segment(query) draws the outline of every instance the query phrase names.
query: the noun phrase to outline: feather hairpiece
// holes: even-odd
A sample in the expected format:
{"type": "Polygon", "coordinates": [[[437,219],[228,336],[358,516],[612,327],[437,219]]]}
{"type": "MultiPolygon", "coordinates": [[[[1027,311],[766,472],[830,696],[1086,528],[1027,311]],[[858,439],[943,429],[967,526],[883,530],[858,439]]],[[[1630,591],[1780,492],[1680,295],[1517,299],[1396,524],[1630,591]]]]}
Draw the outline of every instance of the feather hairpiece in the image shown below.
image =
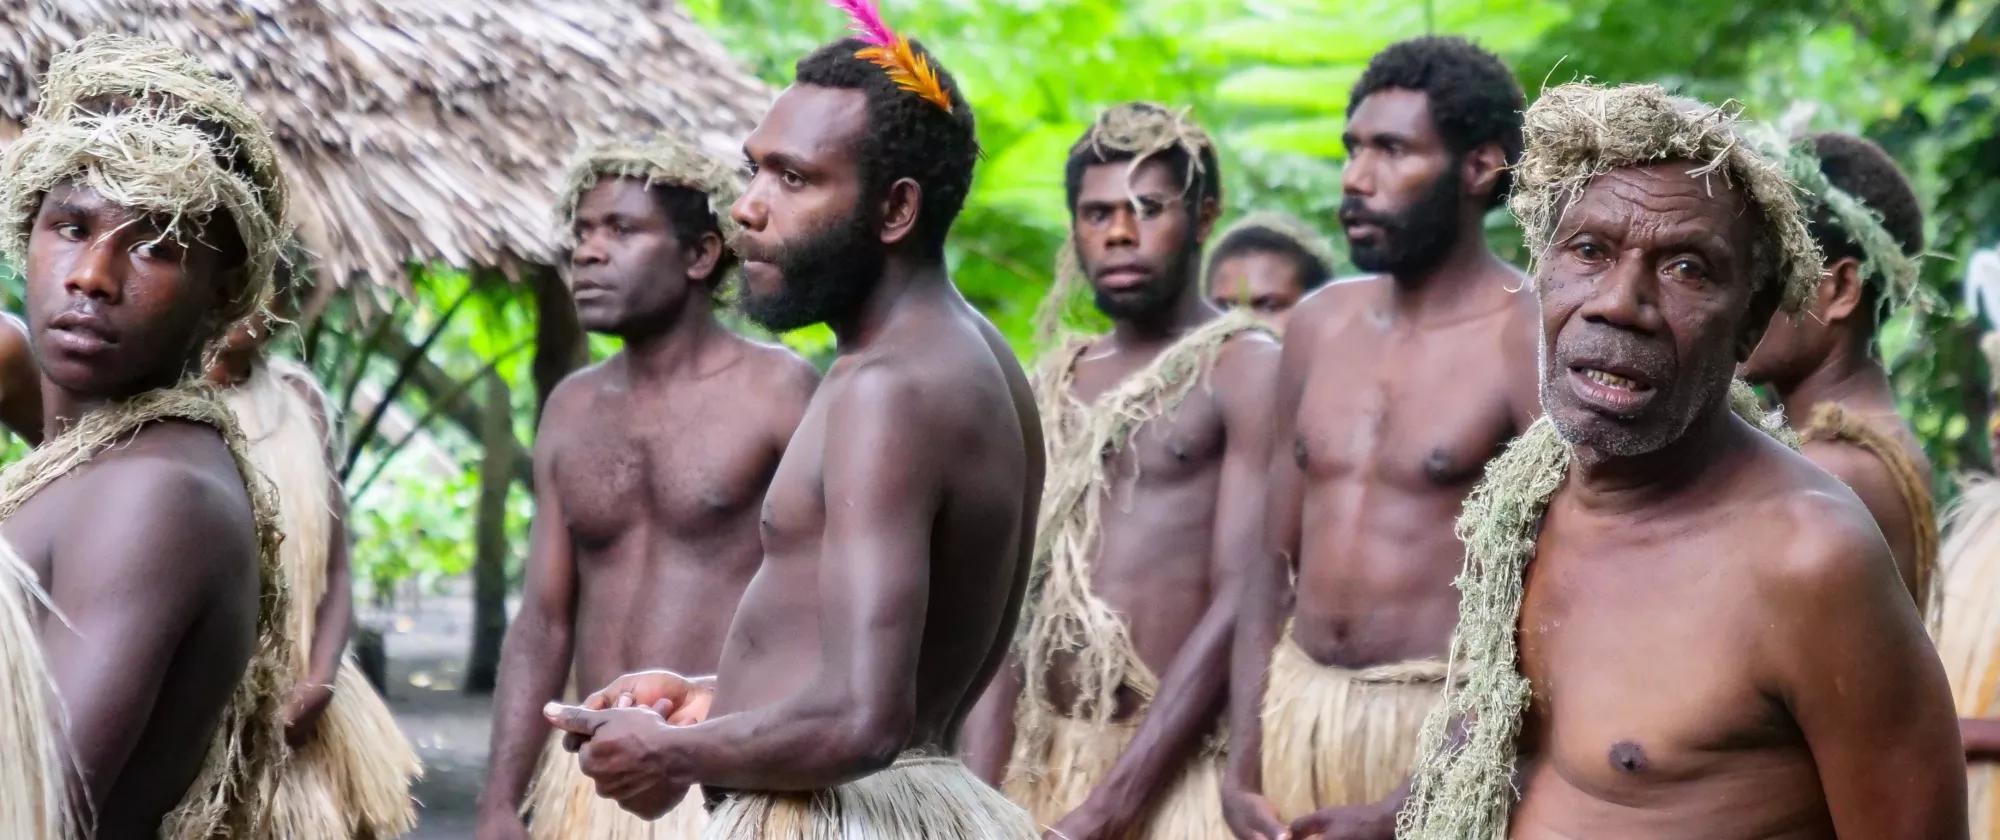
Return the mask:
{"type": "Polygon", "coordinates": [[[869,45],[855,53],[855,57],[880,66],[900,89],[910,92],[951,114],[953,107],[934,67],[926,57],[917,55],[906,37],[894,32],[886,25],[874,0],[827,0],[830,4],[846,12],[851,18],[849,28],[861,40],[869,45]]]}

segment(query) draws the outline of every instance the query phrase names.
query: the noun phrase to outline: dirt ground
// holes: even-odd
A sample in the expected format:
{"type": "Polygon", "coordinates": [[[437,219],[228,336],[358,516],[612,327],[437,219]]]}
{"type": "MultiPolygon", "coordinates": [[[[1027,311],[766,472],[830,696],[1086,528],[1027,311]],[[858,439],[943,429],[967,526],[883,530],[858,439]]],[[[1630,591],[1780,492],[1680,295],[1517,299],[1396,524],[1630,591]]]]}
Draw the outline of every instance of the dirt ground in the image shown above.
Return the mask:
{"type": "Polygon", "coordinates": [[[400,726],[417,748],[426,772],[413,791],[420,804],[420,825],[410,837],[431,840],[473,837],[475,802],[485,775],[491,699],[463,694],[462,675],[471,635],[470,601],[463,586],[451,586],[443,593],[404,601],[393,611],[361,609],[361,619],[383,630],[388,662],[387,700],[400,726]]]}

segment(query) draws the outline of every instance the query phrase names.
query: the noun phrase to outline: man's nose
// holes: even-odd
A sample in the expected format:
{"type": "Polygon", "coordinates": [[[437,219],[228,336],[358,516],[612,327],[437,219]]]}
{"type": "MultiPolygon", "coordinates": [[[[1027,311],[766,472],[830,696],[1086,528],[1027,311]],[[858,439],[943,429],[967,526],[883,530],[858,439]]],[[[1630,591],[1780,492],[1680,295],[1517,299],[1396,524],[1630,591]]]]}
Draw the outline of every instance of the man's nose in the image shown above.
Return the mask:
{"type": "Polygon", "coordinates": [[[122,262],[121,250],[107,237],[100,236],[89,239],[80,250],[64,279],[64,288],[69,294],[80,295],[104,302],[117,303],[122,297],[122,284],[118,267],[122,262]]]}

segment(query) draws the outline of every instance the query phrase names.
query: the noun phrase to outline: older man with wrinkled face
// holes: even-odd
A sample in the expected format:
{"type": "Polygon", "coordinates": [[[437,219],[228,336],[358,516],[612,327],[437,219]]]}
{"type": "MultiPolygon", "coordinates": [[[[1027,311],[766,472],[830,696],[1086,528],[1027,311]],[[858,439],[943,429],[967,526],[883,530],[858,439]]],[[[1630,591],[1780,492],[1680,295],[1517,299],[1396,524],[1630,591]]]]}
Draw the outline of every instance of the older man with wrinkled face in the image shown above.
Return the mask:
{"type": "MultiPolygon", "coordinates": [[[[1755,165],[1719,140],[1701,159],[1616,159],[1613,152],[1564,150],[1602,157],[1549,202],[1551,225],[1522,219],[1540,250],[1534,289],[1542,312],[1541,396],[1552,429],[1532,430],[1517,447],[1560,439],[1555,488],[1540,517],[1523,523],[1534,544],[1514,557],[1469,538],[1468,576],[1497,564],[1525,568],[1517,618],[1518,657],[1474,656],[1474,676],[1524,677],[1531,690],[1516,739],[1519,799],[1500,823],[1512,838],[1937,838],[1965,836],[1963,776],[1951,701],[1940,666],[1870,514],[1846,486],[1731,408],[1731,372],[1754,348],[1774,310],[1795,303],[1818,261],[1777,176],[1755,183],[1755,165]]],[[[1580,111],[1606,110],[1658,125],[1689,119],[1686,137],[1729,130],[1648,89],[1568,88],[1580,111]]],[[[1433,793],[1403,815],[1411,837],[1493,836],[1442,815],[1464,799],[1443,772],[1416,783],[1433,793]]],[[[1497,466],[1468,505],[1467,533],[1507,516],[1484,504],[1530,482],[1497,466]]],[[[1561,123],[1531,108],[1522,189],[1543,190],[1536,127],[1561,123]]],[[[1494,722],[1474,686],[1456,704],[1476,745],[1494,722]]],[[[1475,637],[1506,619],[1481,612],[1476,580],[1461,611],[1460,633],[1475,637]]],[[[1482,746],[1444,748],[1477,760],[1482,746]]]]}

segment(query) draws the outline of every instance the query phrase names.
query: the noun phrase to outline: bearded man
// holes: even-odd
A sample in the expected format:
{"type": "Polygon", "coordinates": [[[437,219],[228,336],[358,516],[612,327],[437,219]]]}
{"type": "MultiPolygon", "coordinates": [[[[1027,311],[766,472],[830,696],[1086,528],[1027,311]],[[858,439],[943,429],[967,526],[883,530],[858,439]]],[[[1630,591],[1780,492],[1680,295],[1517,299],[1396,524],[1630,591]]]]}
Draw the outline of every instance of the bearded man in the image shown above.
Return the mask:
{"type": "Polygon", "coordinates": [[[1540,391],[1546,415],[1490,467],[1459,522],[1467,547],[1454,659],[1467,663],[1467,678],[1425,725],[1425,748],[1398,836],[1420,840],[1593,837],[1703,838],[1965,838],[1964,778],[1950,696],[1940,665],[1868,509],[1845,485],[1779,440],[1745,385],[1732,388],[1731,373],[1758,343],[1774,310],[1795,318],[1812,293],[1823,262],[1801,216],[1793,183],[1740,137],[1731,112],[1669,97],[1656,86],[1597,87],[1581,83],[1550,89],[1526,114],[1526,146],[1512,203],[1536,260],[1534,289],[1541,306],[1540,391]]]}
{"type": "Polygon", "coordinates": [[[204,354],[232,323],[258,312],[289,231],[286,188],[270,135],[236,89],[169,45],[114,36],[93,36],[52,61],[34,118],[0,163],[0,235],[26,278],[28,321],[39,367],[48,442],[0,476],[0,533],[49,595],[39,637],[64,711],[65,734],[80,780],[77,792],[101,837],[252,837],[264,831],[285,747],[279,713],[293,645],[286,624],[289,594],[278,566],[278,514],[268,484],[257,473],[233,415],[212,388],[196,383],[204,354]]]}
{"type": "Polygon", "coordinates": [[[744,144],[751,180],[731,212],[743,229],[735,248],[745,261],[745,312],[774,331],[826,322],[839,349],[773,477],[763,510],[763,560],[740,601],[713,678],[691,678],[669,672],[628,675],[592,695],[582,707],[551,705],[548,717],[580,746],[580,765],[602,795],[645,817],[663,814],[699,782],[712,806],[708,840],[807,837],[847,840],[1018,840],[1034,836],[1030,819],[951,756],[958,727],[1004,656],[1024,587],[1042,478],[1042,444],[1030,386],[1001,335],[955,290],[945,267],[944,240],[969,188],[977,152],[972,113],[955,81],[921,45],[888,31],[870,9],[855,21],[863,37],[831,43],[799,61],[796,77],[744,144]]]}
{"type": "Polygon", "coordinates": [[[596,795],[575,756],[556,747],[536,710],[574,684],[593,688],[649,666],[696,674],[714,672],[737,604],[763,556],[758,529],[768,486],[819,378],[811,366],[788,349],[751,341],[724,328],[714,312],[736,262],[724,240],[737,229],[727,210],[741,192],[730,169],[698,150],[668,138],[588,147],[574,160],[557,213],[579,320],[586,329],[624,340],[620,353],[565,378],[550,397],[536,439],[537,505],[522,606],[508,630],[493,724],[493,758],[482,798],[480,837],[688,840],[698,836],[705,820],[699,799],[686,800],[663,819],[644,821],[596,795]]]}
{"type": "Polygon", "coordinates": [[[1081,273],[1114,329],[1105,335],[1071,341],[1054,351],[1035,378],[1053,476],[1041,511],[1033,572],[1014,663],[995,681],[968,731],[967,750],[990,780],[1011,752],[1002,787],[1057,838],[1227,839],[1218,800],[1217,724],[1223,706],[1240,567],[1261,543],[1260,487],[1269,457],[1269,398],[1279,347],[1247,313],[1220,311],[1203,299],[1198,281],[1201,245],[1221,208],[1221,173],[1208,135],[1181,113],[1147,102],[1107,109],[1072,148],[1066,167],[1072,242],[1050,294],[1065,295],[1081,273]]]}
{"type": "Polygon", "coordinates": [[[1224,799],[1231,826],[1241,839],[1312,833],[1388,837],[1423,721],[1450,677],[1445,658],[1457,615],[1458,594],[1451,586],[1463,549],[1449,525],[1485,463],[1534,419],[1533,301],[1518,292],[1526,278],[1491,252],[1483,237],[1482,218],[1505,198],[1520,145],[1521,90],[1498,58],[1458,38],[1422,38],[1393,45],[1374,58],[1350,95],[1341,217],[1354,261],[1375,277],[1331,285],[1294,308],[1287,326],[1277,388],[1265,550],[1248,567],[1231,674],[1230,742],[1224,799]]]}
{"type": "Polygon", "coordinates": [[[1803,318],[1777,318],[1740,373],[1748,382],[1773,386],[1791,426],[1804,436],[1803,454],[1847,484],[1866,504],[1887,538],[1902,578],[1924,615],[1929,613],[1938,580],[1939,533],[1930,488],[1932,469],[1915,435],[1898,410],[1888,374],[1874,350],[1878,320],[1920,293],[1916,256],[1924,249],[1923,216],[1917,196],[1887,153],[1867,139],[1829,132],[1775,153],[1809,199],[1809,227],[1826,260],[1803,318]]]}

